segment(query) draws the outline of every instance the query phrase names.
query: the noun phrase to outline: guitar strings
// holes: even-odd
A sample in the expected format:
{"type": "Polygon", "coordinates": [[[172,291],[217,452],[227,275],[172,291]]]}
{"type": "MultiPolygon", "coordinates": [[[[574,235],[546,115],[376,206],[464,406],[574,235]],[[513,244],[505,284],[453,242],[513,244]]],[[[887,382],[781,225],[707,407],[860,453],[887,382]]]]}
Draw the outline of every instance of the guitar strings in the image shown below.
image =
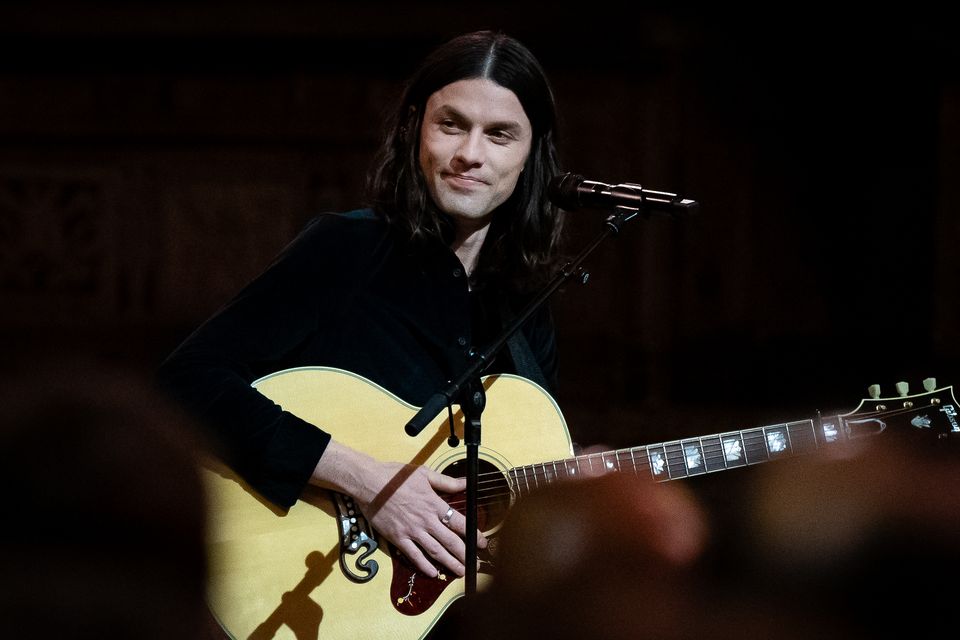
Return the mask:
{"type": "MultiPolygon", "coordinates": [[[[618,471],[651,472],[650,453],[663,454],[664,467],[669,479],[673,477],[669,467],[677,467],[678,478],[765,462],[777,458],[778,454],[789,455],[815,451],[821,447],[813,433],[806,433],[807,428],[814,428],[814,420],[797,421],[691,438],[668,441],[655,444],[596,453],[565,459],[516,467],[506,472],[497,471],[482,473],[478,482],[478,492],[484,492],[482,497],[488,505],[492,498],[499,498],[539,488],[541,481],[547,485],[563,477],[572,478],[582,474],[580,462],[585,460],[592,470],[594,460],[599,459],[600,468],[612,471],[615,465],[606,458],[612,458],[618,471]],[[770,452],[765,441],[771,432],[786,434],[788,450],[770,452]],[[730,435],[741,445],[742,458],[728,459],[725,445],[731,441],[730,435]],[[644,453],[639,464],[634,454],[639,451],[644,453]],[[751,462],[748,457],[752,449],[757,460],[751,462]],[[621,454],[630,456],[630,460],[620,460],[621,454]],[[803,443],[811,448],[802,450],[803,443]],[[502,492],[503,485],[511,490],[502,492]],[[804,429],[799,434],[794,431],[800,428],[804,429]],[[482,487],[492,484],[496,487],[482,487]]],[[[896,416],[913,412],[920,408],[904,407],[886,411],[865,412],[856,416],[858,421],[880,416],[896,416]]],[[[452,501],[451,504],[461,504],[466,501],[452,501]]]]}

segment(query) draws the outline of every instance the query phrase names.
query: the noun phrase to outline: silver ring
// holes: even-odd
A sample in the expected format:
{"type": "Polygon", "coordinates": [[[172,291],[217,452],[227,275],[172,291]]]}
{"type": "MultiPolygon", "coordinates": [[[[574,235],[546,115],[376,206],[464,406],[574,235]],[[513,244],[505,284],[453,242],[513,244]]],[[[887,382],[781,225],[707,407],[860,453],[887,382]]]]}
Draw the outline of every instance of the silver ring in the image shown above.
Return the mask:
{"type": "Polygon", "coordinates": [[[454,514],[454,510],[451,506],[446,512],[439,520],[445,525],[449,525],[450,520],[454,514]]]}

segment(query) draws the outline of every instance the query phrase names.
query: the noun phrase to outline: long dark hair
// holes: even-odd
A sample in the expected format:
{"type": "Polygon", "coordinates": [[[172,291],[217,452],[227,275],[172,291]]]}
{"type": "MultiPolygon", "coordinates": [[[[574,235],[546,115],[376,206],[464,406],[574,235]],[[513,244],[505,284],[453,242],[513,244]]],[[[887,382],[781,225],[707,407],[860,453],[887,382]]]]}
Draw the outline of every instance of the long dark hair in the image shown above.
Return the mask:
{"type": "Polygon", "coordinates": [[[517,40],[499,32],[480,31],[459,36],[441,46],[428,55],[408,81],[401,99],[388,123],[388,130],[369,177],[368,188],[374,209],[388,221],[415,241],[438,239],[448,244],[453,238],[453,221],[433,203],[419,165],[419,139],[426,103],[431,95],[448,84],[465,79],[486,78],[512,91],[518,98],[532,126],[533,139],[529,156],[512,195],[495,212],[473,277],[480,282],[495,279],[515,291],[527,290],[549,277],[559,247],[562,225],[562,212],[546,198],[548,182],[559,171],[555,140],[556,114],[553,93],[541,65],[527,48],[517,40]]]}

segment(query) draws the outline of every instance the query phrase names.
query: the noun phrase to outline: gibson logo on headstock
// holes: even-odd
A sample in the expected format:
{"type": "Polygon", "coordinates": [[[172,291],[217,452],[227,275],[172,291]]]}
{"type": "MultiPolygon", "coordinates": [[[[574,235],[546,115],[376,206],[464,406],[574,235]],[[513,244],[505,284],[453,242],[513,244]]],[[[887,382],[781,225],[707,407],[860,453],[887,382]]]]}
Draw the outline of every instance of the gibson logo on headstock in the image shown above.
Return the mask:
{"type": "Polygon", "coordinates": [[[951,425],[951,432],[960,432],[960,427],[957,420],[958,413],[956,408],[952,405],[945,405],[939,410],[946,415],[951,425]]]}

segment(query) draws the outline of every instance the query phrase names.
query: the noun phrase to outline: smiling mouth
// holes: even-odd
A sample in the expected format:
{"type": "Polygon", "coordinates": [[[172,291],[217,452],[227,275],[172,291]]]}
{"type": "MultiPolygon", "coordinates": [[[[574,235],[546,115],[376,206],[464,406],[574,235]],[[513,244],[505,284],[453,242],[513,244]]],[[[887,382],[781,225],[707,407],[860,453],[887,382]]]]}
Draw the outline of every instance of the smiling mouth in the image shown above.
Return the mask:
{"type": "Polygon", "coordinates": [[[484,185],[488,183],[482,179],[467,175],[451,173],[443,173],[442,176],[444,179],[453,180],[456,182],[461,183],[484,185]]]}

